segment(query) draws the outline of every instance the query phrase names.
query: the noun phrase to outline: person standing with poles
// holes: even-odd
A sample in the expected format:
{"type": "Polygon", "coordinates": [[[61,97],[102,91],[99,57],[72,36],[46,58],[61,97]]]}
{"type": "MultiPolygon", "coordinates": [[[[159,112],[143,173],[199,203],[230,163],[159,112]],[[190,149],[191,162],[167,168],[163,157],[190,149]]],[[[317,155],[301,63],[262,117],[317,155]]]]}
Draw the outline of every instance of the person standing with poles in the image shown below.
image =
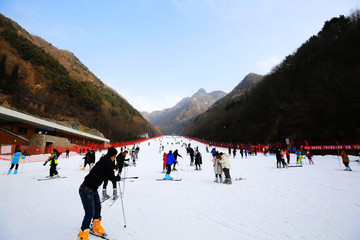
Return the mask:
{"type": "Polygon", "coordinates": [[[173,154],[176,161],[173,166],[173,171],[177,171],[177,169],[175,167],[178,161],[177,162],[177,158],[179,155],[182,159],[182,156],[178,153],[178,149],[176,149],[173,154]]]}
{"type": "Polygon", "coordinates": [[[350,162],[347,154],[345,150],[345,148],[342,148],[340,155],[342,158],[344,166],[345,164],[346,169],[343,170],[348,171],[352,171],[350,167],[349,166],[349,162],[350,162]]]}
{"type": "Polygon", "coordinates": [[[58,164],[58,159],[60,155],[60,154],[57,149],[53,149],[53,152],[49,158],[44,162],[43,166],[44,166],[48,163],[46,162],[50,162],[50,173],[49,177],[51,178],[55,176],[54,175],[58,177],[58,173],[56,169],[56,168],[58,164]]]}
{"type": "Polygon", "coordinates": [[[25,159],[25,157],[21,152],[21,150],[17,150],[16,154],[15,152],[11,159],[12,160],[11,162],[11,166],[8,172],[9,175],[14,167],[15,166],[14,174],[17,174],[18,167],[20,163],[21,160],[24,159],[25,159]]]}
{"type": "Polygon", "coordinates": [[[107,154],[100,158],[94,167],[85,178],[79,189],[79,193],[85,213],[82,223],[81,228],[78,235],[78,240],[87,240],[90,232],[95,235],[100,236],[107,236],[107,235],[104,229],[101,225],[101,204],[99,195],[97,189],[102,184],[105,179],[109,179],[111,181],[120,181],[120,175],[114,176],[114,162],[117,154],[117,150],[111,146],[108,150],[107,154]],[[92,219],[92,228],[90,231],[90,225],[92,219]]]}

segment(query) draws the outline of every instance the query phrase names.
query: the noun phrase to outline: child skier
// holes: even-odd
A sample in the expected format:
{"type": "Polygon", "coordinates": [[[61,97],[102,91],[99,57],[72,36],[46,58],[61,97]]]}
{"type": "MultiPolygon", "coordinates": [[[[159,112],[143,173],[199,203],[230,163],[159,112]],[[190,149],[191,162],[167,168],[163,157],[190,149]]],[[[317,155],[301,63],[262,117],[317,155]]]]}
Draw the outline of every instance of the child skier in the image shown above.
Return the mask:
{"type": "Polygon", "coordinates": [[[217,152],[215,156],[214,156],[212,161],[213,161],[214,164],[213,164],[215,176],[215,181],[213,182],[215,182],[219,183],[218,182],[222,183],[222,171],[221,164],[219,162],[220,158],[221,158],[219,153],[217,152]],[[219,176],[219,181],[218,179],[219,176]]]}
{"type": "Polygon", "coordinates": [[[313,156],[310,152],[309,150],[306,155],[306,157],[307,157],[309,161],[309,165],[313,164],[314,166],[314,163],[312,159],[313,156]]]}
{"type": "Polygon", "coordinates": [[[222,153],[220,153],[220,159],[219,163],[221,164],[222,170],[223,170],[225,175],[225,179],[224,184],[232,184],[231,176],[230,175],[230,171],[231,167],[229,159],[230,155],[226,155],[222,153]]]}
{"type": "Polygon", "coordinates": [[[21,150],[19,150],[15,153],[14,154],[11,159],[12,160],[11,162],[11,166],[8,172],[9,175],[11,172],[15,165],[14,175],[15,174],[17,174],[18,167],[19,165],[21,160],[25,158],[21,152],[21,150]]]}
{"type": "Polygon", "coordinates": [[[101,225],[101,204],[99,195],[97,189],[102,183],[105,179],[109,179],[111,181],[120,181],[120,175],[114,176],[114,162],[117,154],[117,150],[110,146],[106,155],[100,158],[94,167],[84,179],[83,183],[80,185],[79,192],[80,197],[85,211],[85,215],[82,222],[81,228],[78,235],[78,240],[89,240],[88,236],[90,232],[90,224],[92,219],[92,231],[95,235],[102,236],[106,236],[105,230],[101,225]]]}
{"type": "Polygon", "coordinates": [[[53,149],[53,152],[49,158],[44,162],[43,166],[44,166],[48,163],[46,162],[50,162],[50,172],[49,177],[51,177],[58,176],[58,171],[57,173],[56,167],[58,164],[58,159],[60,155],[60,154],[57,149],[53,149]]]}

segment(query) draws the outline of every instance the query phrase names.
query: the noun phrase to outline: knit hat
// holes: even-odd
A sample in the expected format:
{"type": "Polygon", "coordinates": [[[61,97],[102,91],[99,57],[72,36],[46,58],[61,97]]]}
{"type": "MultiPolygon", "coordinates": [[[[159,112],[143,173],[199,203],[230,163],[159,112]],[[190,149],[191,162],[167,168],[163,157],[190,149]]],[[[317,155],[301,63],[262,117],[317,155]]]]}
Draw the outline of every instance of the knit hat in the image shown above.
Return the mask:
{"type": "Polygon", "coordinates": [[[111,157],[117,155],[117,151],[118,152],[114,147],[110,147],[108,150],[107,155],[111,157]]]}

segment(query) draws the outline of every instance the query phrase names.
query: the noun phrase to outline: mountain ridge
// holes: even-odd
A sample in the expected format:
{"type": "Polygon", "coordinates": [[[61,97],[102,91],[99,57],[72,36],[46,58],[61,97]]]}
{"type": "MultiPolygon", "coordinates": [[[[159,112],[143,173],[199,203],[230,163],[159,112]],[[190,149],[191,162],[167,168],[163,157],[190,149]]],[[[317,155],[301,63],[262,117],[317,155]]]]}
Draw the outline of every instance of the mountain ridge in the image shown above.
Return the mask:
{"type": "Polygon", "coordinates": [[[190,97],[186,97],[179,101],[176,105],[171,108],[167,108],[162,110],[154,111],[150,113],[146,112],[141,112],[145,119],[146,119],[152,124],[156,126],[160,129],[163,134],[182,134],[182,133],[189,121],[195,117],[199,114],[206,111],[211,105],[226,94],[225,92],[221,91],[214,91],[208,94],[205,89],[201,88],[190,97]]]}
{"type": "Polygon", "coordinates": [[[41,38],[32,35],[15,22],[1,14],[0,16],[0,105],[9,106],[13,108],[38,117],[52,119],[60,122],[79,123],[89,128],[97,129],[112,141],[121,141],[135,139],[146,132],[150,136],[158,136],[161,132],[145,120],[138,111],[131,106],[123,97],[111,88],[102,83],[74,54],[66,50],[59,50],[41,38]],[[21,95],[16,95],[16,89],[21,89],[21,95]],[[119,126],[128,126],[123,129],[119,126]]]}

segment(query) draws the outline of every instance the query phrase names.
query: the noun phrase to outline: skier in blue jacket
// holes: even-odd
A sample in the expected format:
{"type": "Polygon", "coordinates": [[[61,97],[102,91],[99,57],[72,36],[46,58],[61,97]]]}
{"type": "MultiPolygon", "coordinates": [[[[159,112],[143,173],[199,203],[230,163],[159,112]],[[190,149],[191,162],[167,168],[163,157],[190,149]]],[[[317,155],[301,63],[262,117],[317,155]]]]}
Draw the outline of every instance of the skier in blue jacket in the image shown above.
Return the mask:
{"type": "Polygon", "coordinates": [[[177,161],[175,159],[173,154],[171,150],[170,150],[168,154],[167,153],[166,164],[167,170],[165,178],[166,180],[170,180],[174,178],[170,177],[171,168],[172,164],[176,163],[177,161]]]}
{"type": "Polygon", "coordinates": [[[12,159],[11,166],[8,172],[9,175],[14,167],[15,165],[15,169],[14,174],[17,174],[18,167],[20,163],[21,160],[26,158],[24,156],[21,152],[21,150],[19,150],[15,153],[14,154],[11,159],[12,159]]]}

